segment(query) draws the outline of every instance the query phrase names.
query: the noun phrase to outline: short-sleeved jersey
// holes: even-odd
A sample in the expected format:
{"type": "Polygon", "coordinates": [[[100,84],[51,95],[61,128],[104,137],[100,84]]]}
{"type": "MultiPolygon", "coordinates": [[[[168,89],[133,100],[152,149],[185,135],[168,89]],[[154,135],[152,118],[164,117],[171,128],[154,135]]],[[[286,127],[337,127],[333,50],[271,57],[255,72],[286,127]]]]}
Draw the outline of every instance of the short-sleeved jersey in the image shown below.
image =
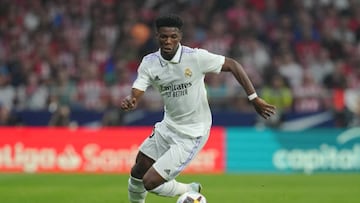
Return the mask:
{"type": "Polygon", "coordinates": [[[211,126],[212,118],[207,96],[204,79],[207,72],[219,73],[225,60],[224,56],[211,53],[203,49],[195,49],[180,45],[174,57],[170,61],[163,59],[159,51],[150,54],[144,57],[138,69],[138,75],[133,85],[134,88],[144,91],[151,85],[159,91],[164,101],[164,120],[167,125],[175,130],[192,137],[197,137],[202,136],[208,132],[211,126]]]}

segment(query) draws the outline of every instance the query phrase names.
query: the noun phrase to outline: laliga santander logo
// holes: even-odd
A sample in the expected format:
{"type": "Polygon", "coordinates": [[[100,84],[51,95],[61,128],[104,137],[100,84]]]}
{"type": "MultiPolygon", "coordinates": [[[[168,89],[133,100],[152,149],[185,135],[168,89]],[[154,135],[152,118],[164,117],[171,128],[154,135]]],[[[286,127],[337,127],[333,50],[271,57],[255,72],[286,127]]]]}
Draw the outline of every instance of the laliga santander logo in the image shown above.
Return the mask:
{"type": "Polygon", "coordinates": [[[29,147],[25,147],[22,142],[17,142],[13,146],[8,144],[0,148],[0,169],[13,170],[20,170],[31,173],[36,172],[40,170],[52,171],[57,168],[64,171],[70,171],[78,169],[82,163],[81,157],[79,155],[75,150],[72,145],[66,145],[62,152],[58,153],[54,148],[46,147],[48,148],[29,147]]]}
{"type": "Polygon", "coordinates": [[[72,145],[69,144],[64,146],[63,150],[58,151],[53,147],[30,147],[21,142],[18,142],[12,145],[10,143],[0,147],[0,170],[11,171],[16,171],[20,170],[25,172],[32,173],[42,171],[60,171],[64,172],[75,171],[100,172],[100,171],[113,172],[126,172],[131,168],[137,152],[137,145],[133,145],[128,149],[124,149],[120,148],[118,149],[104,148],[97,144],[89,144],[76,148],[72,145]]]}
{"type": "Polygon", "coordinates": [[[333,146],[325,143],[321,144],[319,148],[305,149],[297,149],[297,148],[288,150],[284,149],[281,149],[275,152],[273,156],[273,164],[276,169],[283,170],[300,170],[306,173],[311,173],[317,170],[336,170],[347,171],[360,170],[360,143],[357,143],[352,146],[352,148],[340,148],[340,146],[345,144],[353,140],[360,138],[360,127],[349,129],[338,135],[336,140],[339,146],[333,146]]]}

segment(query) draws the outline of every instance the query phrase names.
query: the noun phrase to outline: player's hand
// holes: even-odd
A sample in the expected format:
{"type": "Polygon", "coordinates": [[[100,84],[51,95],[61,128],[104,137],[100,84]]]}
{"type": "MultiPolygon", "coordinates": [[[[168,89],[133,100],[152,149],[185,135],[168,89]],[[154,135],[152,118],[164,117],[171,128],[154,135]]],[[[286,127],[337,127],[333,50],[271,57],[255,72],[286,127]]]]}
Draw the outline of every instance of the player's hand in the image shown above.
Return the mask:
{"type": "Polygon", "coordinates": [[[133,110],[136,106],[137,102],[136,98],[131,96],[127,96],[121,103],[121,109],[126,111],[133,110]]]}
{"type": "Polygon", "coordinates": [[[258,97],[251,101],[255,109],[259,115],[266,119],[268,119],[273,115],[276,113],[276,107],[273,105],[269,104],[265,101],[259,97],[258,97]]]}

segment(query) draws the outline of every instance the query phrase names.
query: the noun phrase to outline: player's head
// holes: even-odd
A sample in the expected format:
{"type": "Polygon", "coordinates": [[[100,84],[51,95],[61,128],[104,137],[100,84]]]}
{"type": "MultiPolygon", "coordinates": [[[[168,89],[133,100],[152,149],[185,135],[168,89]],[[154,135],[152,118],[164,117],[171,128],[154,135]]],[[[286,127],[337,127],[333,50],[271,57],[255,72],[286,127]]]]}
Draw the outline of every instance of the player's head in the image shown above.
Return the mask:
{"type": "Polygon", "coordinates": [[[182,28],[183,22],[181,18],[179,16],[171,14],[172,15],[166,15],[158,17],[155,22],[156,30],[156,37],[158,41],[161,51],[161,53],[164,58],[169,60],[173,57],[182,38],[182,28]]]}

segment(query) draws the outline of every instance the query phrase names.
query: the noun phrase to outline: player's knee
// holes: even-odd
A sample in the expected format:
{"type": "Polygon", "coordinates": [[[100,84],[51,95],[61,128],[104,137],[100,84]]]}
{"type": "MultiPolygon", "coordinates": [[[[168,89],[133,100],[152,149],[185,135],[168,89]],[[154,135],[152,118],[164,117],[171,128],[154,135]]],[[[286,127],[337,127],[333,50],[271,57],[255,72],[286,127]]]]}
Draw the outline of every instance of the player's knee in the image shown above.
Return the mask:
{"type": "Polygon", "coordinates": [[[143,179],[144,174],[146,173],[148,169],[143,167],[140,166],[142,165],[136,164],[132,167],[131,172],[131,176],[139,179],[143,179]]]}
{"type": "Polygon", "coordinates": [[[147,171],[147,173],[143,176],[143,180],[144,186],[146,190],[151,192],[154,189],[166,182],[166,181],[163,177],[158,174],[154,168],[152,168],[147,171]]]}
{"type": "Polygon", "coordinates": [[[143,179],[143,177],[145,174],[147,172],[154,162],[153,160],[140,153],[139,152],[138,158],[134,166],[132,167],[131,172],[131,176],[139,179],[143,179]]]}
{"type": "Polygon", "coordinates": [[[144,186],[147,191],[150,191],[159,186],[160,184],[156,181],[152,179],[148,178],[144,178],[143,181],[144,186]]]}

